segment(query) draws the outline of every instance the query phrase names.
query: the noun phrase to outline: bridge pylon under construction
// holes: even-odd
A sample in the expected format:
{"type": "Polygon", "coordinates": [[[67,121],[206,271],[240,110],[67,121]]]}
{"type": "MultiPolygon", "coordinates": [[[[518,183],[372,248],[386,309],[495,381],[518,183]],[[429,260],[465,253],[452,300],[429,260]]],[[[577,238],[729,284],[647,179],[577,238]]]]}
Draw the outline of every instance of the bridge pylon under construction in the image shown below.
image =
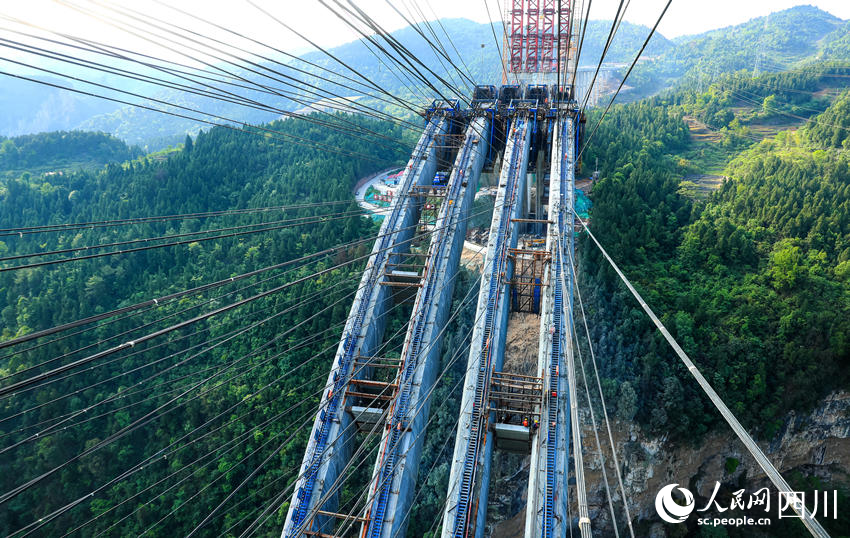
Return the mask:
{"type": "Polygon", "coordinates": [[[476,86],[468,102],[437,100],[425,111],[426,126],[402,175],[356,293],[321,399],[287,513],[282,536],[352,536],[386,538],[404,537],[414,495],[434,384],[439,375],[441,349],[472,203],[483,173],[496,177],[496,195],[470,343],[444,513],[438,515],[444,537],[484,536],[492,456],[494,447],[531,454],[525,536],[565,536],[568,523],[566,491],[571,437],[570,391],[572,282],[563,264],[572,256],[572,210],[576,148],[582,125],[567,72],[574,70],[575,1],[512,0],[505,18],[511,25],[503,63],[505,78],[501,86],[476,86]],[[505,364],[505,345],[511,310],[538,315],[539,334],[527,334],[529,346],[538,345],[538,363],[525,372],[505,364]],[[396,334],[385,335],[389,315],[402,301],[410,314],[399,353],[396,334]],[[356,480],[364,495],[353,499],[341,486],[356,480]]]}
{"type": "Polygon", "coordinates": [[[469,107],[454,101],[437,101],[426,111],[426,127],[399,181],[399,187],[384,220],[355,297],[331,369],[289,506],[282,536],[353,536],[393,538],[404,535],[413,499],[435,381],[440,370],[441,349],[472,202],[483,173],[497,177],[497,190],[470,347],[442,530],[444,536],[480,536],[484,526],[491,454],[496,445],[530,453],[537,460],[529,477],[529,505],[544,507],[541,517],[526,525],[534,532],[565,516],[563,488],[568,462],[568,393],[561,367],[569,297],[551,267],[559,245],[572,245],[572,223],[563,210],[570,201],[577,136],[576,106],[564,88],[542,85],[477,86],[469,107]],[[503,370],[505,338],[511,309],[533,311],[546,320],[529,340],[541,342],[538,367],[527,375],[503,370]],[[402,300],[410,310],[400,353],[386,353],[393,335],[384,334],[389,314],[402,300]],[[362,484],[365,498],[344,500],[342,482],[352,479],[363,481],[369,469],[372,477],[362,484]],[[563,325],[553,336],[545,331],[551,319],[563,325]]]}

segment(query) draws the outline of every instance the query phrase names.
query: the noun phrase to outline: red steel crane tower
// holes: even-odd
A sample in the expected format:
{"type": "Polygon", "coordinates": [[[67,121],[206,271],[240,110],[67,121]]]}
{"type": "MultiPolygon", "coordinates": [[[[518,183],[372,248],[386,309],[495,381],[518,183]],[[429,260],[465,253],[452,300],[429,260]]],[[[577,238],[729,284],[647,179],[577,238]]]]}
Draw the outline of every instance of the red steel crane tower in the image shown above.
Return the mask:
{"type": "Polygon", "coordinates": [[[519,80],[521,74],[542,74],[557,73],[560,61],[562,73],[567,69],[571,41],[572,19],[575,0],[512,0],[505,18],[507,22],[506,43],[504,57],[506,71],[519,80]]]}

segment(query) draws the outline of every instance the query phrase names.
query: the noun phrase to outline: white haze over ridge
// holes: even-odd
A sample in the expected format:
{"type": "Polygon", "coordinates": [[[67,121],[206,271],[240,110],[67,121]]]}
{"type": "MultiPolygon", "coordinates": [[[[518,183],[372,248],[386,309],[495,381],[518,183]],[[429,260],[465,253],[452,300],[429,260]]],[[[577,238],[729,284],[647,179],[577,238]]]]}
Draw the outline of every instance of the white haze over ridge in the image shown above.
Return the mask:
{"type": "MultiPolygon", "coordinates": [[[[311,49],[308,43],[287,31],[244,0],[170,0],[160,3],[155,0],[31,0],[21,1],[3,0],[0,4],[0,14],[53,30],[76,35],[169,59],[177,59],[176,55],[156,43],[144,40],[116,27],[108,18],[117,16],[104,6],[126,7],[203,33],[246,48],[259,51],[257,47],[232,35],[202,24],[171,9],[164,4],[174,6],[288,52],[299,54],[311,49]],[[96,12],[99,19],[76,10],[71,6],[96,12]]],[[[674,0],[659,29],[660,33],[668,38],[699,33],[741,23],[753,18],[799,5],[813,5],[843,19],[850,19],[850,0],[711,0],[674,0]]],[[[329,12],[316,0],[254,0],[258,4],[323,47],[334,47],[359,38],[356,32],[329,12]]],[[[465,18],[482,23],[489,22],[484,0],[418,0],[417,5],[424,11],[427,18],[465,18]]],[[[388,0],[358,0],[357,4],[391,32],[407,24],[390,6],[388,0]]],[[[632,0],[625,18],[629,22],[652,26],[667,0],[632,0]]],[[[594,0],[590,19],[611,19],[616,11],[618,0],[594,0]]],[[[495,21],[509,0],[486,0],[495,21]]],[[[408,17],[409,0],[389,0],[408,17]]],[[[0,35],[8,35],[2,27],[22,28],[5,20],[0,26],[0,35]]],[[[5,56],[15,58],[17,53],[4,51],[5,56]]]]}

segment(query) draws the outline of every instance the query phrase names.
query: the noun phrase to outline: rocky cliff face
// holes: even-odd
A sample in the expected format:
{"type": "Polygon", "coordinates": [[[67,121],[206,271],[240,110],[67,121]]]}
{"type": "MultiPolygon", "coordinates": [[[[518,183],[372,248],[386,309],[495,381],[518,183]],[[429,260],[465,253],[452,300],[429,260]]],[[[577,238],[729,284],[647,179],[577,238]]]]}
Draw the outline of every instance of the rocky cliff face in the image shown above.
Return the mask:
{"type": "MultiPolygon", "coordinates": [[[[714,432],[698,443],[674,442],[665,437],[654,438],[636,425],[627,425],[615,420],[612,429],[623,475],[623,481],[636,536],[666,537],[696,535],[693,522],[690,527],[666,524],[657,516],[654,505],[657,492],[667,484],[678,484],[694,493],[698,509],[706,505],[717,482],[722,486],[717,500],[728,507],[731,491],[744,488],[749,494],[765,486],[774,489],[767,478],[731,430],[714,432]]],[[[782,429],[769,443],[760,442],[762,449],[787,480],[797,471],[803,476],[816,477],[830,489],[850,485],[850,391],[830,394],[810,413],[788,415],[782,429]]],[[[521,535],[525,513],[528,457],[497,452],[495,456],[489,504],[487,536],[498,538],[521,535]]],[[[598,453],[589,415],[585,409],[582,416],[584,457],[589,506],[594,536],[614,536],[598,453]]],[[[620,493],[604,427],[597,417],[609,484],[614,500],[614,510],[621,536],[628,536],[620,493]]],[[[758,528],[748,529],[748,535],[758,536],[758,528]]]]}
{"type": "MultiPolygon", "coordinates": [[[[727,490],[745,488],[749,493],[769,484],[767,478],[734,434],[730,430],[714,432],[697,445],[672,442],[665,438],[651,438],[640,427],[615,422],[612,427],[632,518],[639,535],[668,536],[671,531],[680,536],[684,529],[662,523],[656,514],[654,506],[655,496],[664,485],[677,483],[688,488],[697,498],[697,507],[707,504],[717,481],[727,490]]],[[[759,443],[766,454],[787,480],[796,471],[805,476],[813,476],[832,486],[850,483],[850,392],[838,392],[826,397],[815,410],[806,414],[789,414],[780,433],[768,443],[759,443]]],[[[583,436],[589,501],[594,530],[604,536],[613,535],[610,512],[602,479],[601,467],[588,415],[583,436]]],[[[606,469],[614,500],[615,512],[621,532],[626,532],[622,506],[622,497],[618,491],[615,472],[610,457],[606,456],[606,469]]],[[[604,427],[600,432],[604,453],[609,454],[604,427]]]]}

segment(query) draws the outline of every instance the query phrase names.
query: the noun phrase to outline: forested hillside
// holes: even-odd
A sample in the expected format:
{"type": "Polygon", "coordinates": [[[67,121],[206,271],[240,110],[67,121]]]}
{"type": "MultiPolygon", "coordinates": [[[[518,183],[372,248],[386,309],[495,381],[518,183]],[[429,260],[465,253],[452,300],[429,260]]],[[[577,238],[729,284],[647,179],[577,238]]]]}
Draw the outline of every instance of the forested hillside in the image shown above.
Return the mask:
{"type": "MultiPolygon", "coordinates": [[[[103,171],[73,173],[46,181],[31,175],[0,181],[0,228],[191,213],[229,209],[296,205],[293,209],[206,218],[195,218],[4,237],[0,249],[5,268],[46,259],[9,260],[8,256],[143,238],[200,232],[180,246],[0,273],[2,340],[286,262],[282,267],[75,330],[73,338],[53,337],[2,353],[0,375],[10,383],[17,372],[31,375],[276,287],[289,285],[275,293],[91,363],[14,397],[0,398],[4,419],[0,424],[4,446],[21,443],[5,453],[0,485],[5,492],[45,472],[56,471],[3,507],[0,534],[5,534],[82,497],[84,502],[38,532],[54,536],[83,525],[79,535],[187,534],[262,460],[271,456],[270,471],[240,491],[239,502],[218,514],[210,526],[218,536],[242,518],[255,515],[294,478],[309,429],[304,428],[316,406],[338,336],[372,241],[360,241],[377,231],[372,219],[364,218],[351,197],[351,186],[362,176],[406,160],[410,135],[388,124],[355,118],[356,123],[400,144],[370,142],[294,120],[273,124],[273,129],[305,138],[340,152],[219,128],[203,133],[162,163],[146,159],[111,165],[103,171]],[[208,241],[219,229],[260,223],[273,230],[208,241]],[[301,257],[333,247],[334,252],[299,262],[301,257]],[[114,487],[108,481],[126,471],[132,474],[114,487]],[[313,222],[318,214],[328,217],[311,224],[291,224],[296,217],[313,222]],[[161,414],[157,407],[175,398],[180,402],[161,414]],[[308,275],[341,264],[315,279],[308,275]],[[89,448],[87,456],[64,462],[89,448]]],[[[279,532],[281,514],[273,514],[267,535],[279,532]]]]}
{"type": "Polygon", "coordinates": [[[108,134],[76,131],[66,132],[59,131],[34,135],[24,135],[8,139],[0,136],[0,173],[10,177],[16,171],[38,172],[43,171],[54,172],[77,167],[98,167],[111,163],[126,161],[142,156],[141,149],[128,147],[123,141],[108,134]]]}
{"type": "MultiPolygon", "coordinates": [[[[681,107],[674,104],[689,99],[655,100],[615,108],[604,121],[587,155],[606,163],[605,178],[593,189],[592,225],[601,239],[673,333],[736,414],[751,430],[768,437],[776,432],[786,411],[807,409],[830,391],[847,385],[850,350],[850,184],[850,162],[845,150],[848,93],[820,115],[816,115],[798,132],[784,132],[743,152],[727,169],[731,180],[705,202],[693,203],[676,193],[681,163],[675,155],[688,145],[681,107]]],[[[617,414],[626,421],[633,418],[657,431],[699,440],[720,418],[591,244],[585,241],[581,249],[586,287],[594,298],[593,326],[606,372],[609,401],[617,402],[617,414]]]]}
{"type": "Polygon", "coordinates": [[[703,89],[719,77],[740,70],[763,73],[779,72],[824,59],[848,61],[850,50],[843,44],[846,40],[846,22],[814,6],[797,6],[762,17],[755,18],[745,23],[719,29],[693,36],[685,36],[673,40],[673,46],[638,66],[630,78],[630,85],[636,87],[634,94],[639,97],[655,93],[674,86],[703,89]]]}

